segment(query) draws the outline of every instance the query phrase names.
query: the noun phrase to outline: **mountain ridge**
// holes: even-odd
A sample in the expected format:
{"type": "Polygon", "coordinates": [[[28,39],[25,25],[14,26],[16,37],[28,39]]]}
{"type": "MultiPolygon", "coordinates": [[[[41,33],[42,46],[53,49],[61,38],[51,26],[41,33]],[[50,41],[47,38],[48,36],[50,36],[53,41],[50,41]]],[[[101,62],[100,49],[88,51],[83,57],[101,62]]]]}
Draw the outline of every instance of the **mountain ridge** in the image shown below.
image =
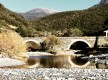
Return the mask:
{"type": "Polygon", "coordinates": [[[100,2],[92,7],[91,8],[97,7],[101,6],[106,5],[108,4],[108,0],[101,0],[100,2]]]}
{"type": "Polygon", "coordinates": [[[37,8],[33,9],[29,11],[23,13],[19,13],[27,19],[30,20],[41,18],[52,14],[59,12],[58,11],[49,9],[41,8],[37,8]]]}
{"type": "Polygon", "coordinates": [[[108,4],[108,0],[101,0],[99,4],[97,5],[103,5],[108,4]]]}
{"type": "Polygon", "coordinates": [[[32,21],[32,24],[36,30],[40,31],[42,30],[50,32],[53,34],[57,33],[58,32],[59,32],[63,33],[67,31],[64,31],[64,29],[68,31],[67,32],[66,34],[69,34],[66,36],[68,36],[72,35],[71,30],[75,28],[79,29],[85,36],[92,36],[101,35],[101,34],[103,31],[104,30],[108,29],[108,4],[105,5],[97,7],[91,8],[84,10],[73,11],[61,12],[54,14],[50,15],[46,17],[40,18],[42,19],[32,21]]]}
{"type": "MultiPolygon", "coordinates": [[[[14,26],[19,27],[15,30],[23,36],[35,37],[36,36],[45,36],[49,34],[55,35],[61,37],[68,37],[73,36],[73,34],[77,31],[79,33],[84,34],[81,36],[92,36],[101,35],[99,34],[103,32],[101,31],[108,29],[108,4],[107,4],[100,6],[92,8],[91,8],[84,10],[73,11],[59,12],[37,19],[33,20],[27,20],[22,16],[16,13],[11,11],[0,4],[0,28],[5,27],[10,29],[11,28],[14,26]]],[[[77,36],[77,33],[76,34],[77,36]]]]}

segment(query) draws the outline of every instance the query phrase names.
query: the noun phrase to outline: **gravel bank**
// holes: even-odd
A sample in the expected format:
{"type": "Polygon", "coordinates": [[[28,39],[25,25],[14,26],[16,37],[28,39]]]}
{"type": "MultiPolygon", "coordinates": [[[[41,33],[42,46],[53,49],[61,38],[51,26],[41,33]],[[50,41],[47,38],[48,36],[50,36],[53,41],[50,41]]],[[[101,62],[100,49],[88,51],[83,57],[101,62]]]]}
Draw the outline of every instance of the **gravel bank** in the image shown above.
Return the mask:
{"type": "Polygon", "coordinates": [[[58,69],[56,68],[35,68],[31,69],[0,69],[0,80],[108,80],[108,70],[106,69],[83,69],[73,68],[69,69],[63,68],[58,69]]]}
{"type": "Polygon", "coordinates": [[[0,58],[0,67],[7,66],[13,66],[24,65],[25,63],[21,61],[13,59],[7,58],[0,58]]]}

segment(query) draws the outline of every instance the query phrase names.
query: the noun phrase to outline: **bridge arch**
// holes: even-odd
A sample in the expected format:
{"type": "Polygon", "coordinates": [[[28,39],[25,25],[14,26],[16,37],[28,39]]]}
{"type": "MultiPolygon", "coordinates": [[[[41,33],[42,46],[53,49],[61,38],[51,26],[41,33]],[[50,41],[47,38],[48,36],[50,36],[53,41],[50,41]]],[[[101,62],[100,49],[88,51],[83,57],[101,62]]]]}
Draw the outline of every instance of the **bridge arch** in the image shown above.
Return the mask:
{"type": "Polygon", "coordinates": [[[79,50],[84,49],[86,47],[91,47],[91,44],[85,40],[81,39],[76,39],[78,40],[74,40],[69,44],[68,49],[68,50],[72,49],[79,50]],[[83,46],[83,47],[82,48],[82,46],[83,46]]]}
{"type": "Polygon", "coordinates": [[[39,42],[38,41],[29,39],[30,40],[26,40],[25,42],[27,45],[27,46],[28,49],[27,49],[29,52],[33,52],[38,50],[41,49],[41,46],[39,42]]]}
{"type": "Polygon", "coordinates": [[[76,53],[73,54],[75,55],[71,55],[68,59],[69,63],[74,67],[77,67],[82,68],[86,67],[91,63],[89,61],[85,59],[85,60],[80,58],[80,57],[77,56],[77,53],[82,54],[88,54],[86,52],[82,51],[83,50],[87,47],[91,47],[90,43],[85,40],[81,39],[75,39],[77,40],[72,40],[72,41],[69,45],[68,49],[71,50],[69,49],[77,50],[81,50],[79,51],[76,53]]]}

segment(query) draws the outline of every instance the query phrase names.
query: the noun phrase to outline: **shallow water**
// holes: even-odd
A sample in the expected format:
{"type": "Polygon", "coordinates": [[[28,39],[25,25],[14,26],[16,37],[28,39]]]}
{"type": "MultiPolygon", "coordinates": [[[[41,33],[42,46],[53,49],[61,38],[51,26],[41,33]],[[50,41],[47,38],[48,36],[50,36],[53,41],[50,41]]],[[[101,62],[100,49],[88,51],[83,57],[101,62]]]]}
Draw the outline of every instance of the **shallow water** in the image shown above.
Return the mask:
{"type": "Polygon", "coordinates": [[[37,63],[38,65],[38,63],[42,66],[46,68],[53,68],[51,67],[59,68],[63,68],[64,66],[64,64],[69,64],[68,57],[70,56],[30,56],[28,62],[29,65],[35,65],[37,63]]]}
{"type": "Polygon", "coordinates": [[[33,59],[37,59],[35,58],[39,59],[44,58],[49,58],[51,56],[31,56],[28,58],[33,59]]]}

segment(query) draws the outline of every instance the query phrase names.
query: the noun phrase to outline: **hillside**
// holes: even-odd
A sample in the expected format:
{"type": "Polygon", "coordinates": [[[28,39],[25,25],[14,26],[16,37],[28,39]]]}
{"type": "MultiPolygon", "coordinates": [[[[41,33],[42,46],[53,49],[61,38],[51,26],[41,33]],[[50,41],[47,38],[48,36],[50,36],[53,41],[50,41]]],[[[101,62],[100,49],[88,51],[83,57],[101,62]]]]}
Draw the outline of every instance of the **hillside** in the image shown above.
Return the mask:
{"type": "Polygon", "coordinates": [[[91,8],[84,10],[74,11],[60,12],[53,14],[50,15],[39,19],[28,21],[22,16],[5,8],[1,3],[0,6],[0,28],[13,29],[14,31],[14,29],[23,36],[47,36],[51,34],[58,36],[90,36],[100,35],[102,34],[104,30],[108,29],[108,4],[103,5],[91,8]]]}
{"type": "Polygon", "coordinates": [[[40,8],[36,8],[34,9],[33,9],[24,13],[18,13],[20,14],[26,18],[26,19],[30,20],[37,19],[47,16],[51,14],[57,13],[57,11],[48,9],[40,8]]]}
{"type": "Polygon", "coordinates": [[[0,5],[0,28],[6,29],[10,29],[15,30],[23,36],[23,35],[25,36],[27,35],[24,35],[25,34],[21,31],[24,31],[24,28],[26,31],[28,24],[27,20],[23,19],[25,18],[20,15],[14,12],[13,12],[6,8],[1,4],[0,5]]]}
{"type": "Polygon", "coordinates": [[[78,29],[84,34],[82,35],[88,36],[101,35],[101,34],[103,31],[104,30],[108,29],[108,4],[105,5],[99,7],[91,8],[90,8],[86,10],[77,11],[73,11],[63,12],[58,13],[42,18],[38,20],[35,20],[30,23],[33,25],[31,25],[35,30],[40,31],[44,31],[49,32],[53,34],[56,34],[57,35],[59,31],[62,34],[64,34],[59,36],[72,36],[73,33],[72,30],[73,29],[77,28],[78,29]]]}

